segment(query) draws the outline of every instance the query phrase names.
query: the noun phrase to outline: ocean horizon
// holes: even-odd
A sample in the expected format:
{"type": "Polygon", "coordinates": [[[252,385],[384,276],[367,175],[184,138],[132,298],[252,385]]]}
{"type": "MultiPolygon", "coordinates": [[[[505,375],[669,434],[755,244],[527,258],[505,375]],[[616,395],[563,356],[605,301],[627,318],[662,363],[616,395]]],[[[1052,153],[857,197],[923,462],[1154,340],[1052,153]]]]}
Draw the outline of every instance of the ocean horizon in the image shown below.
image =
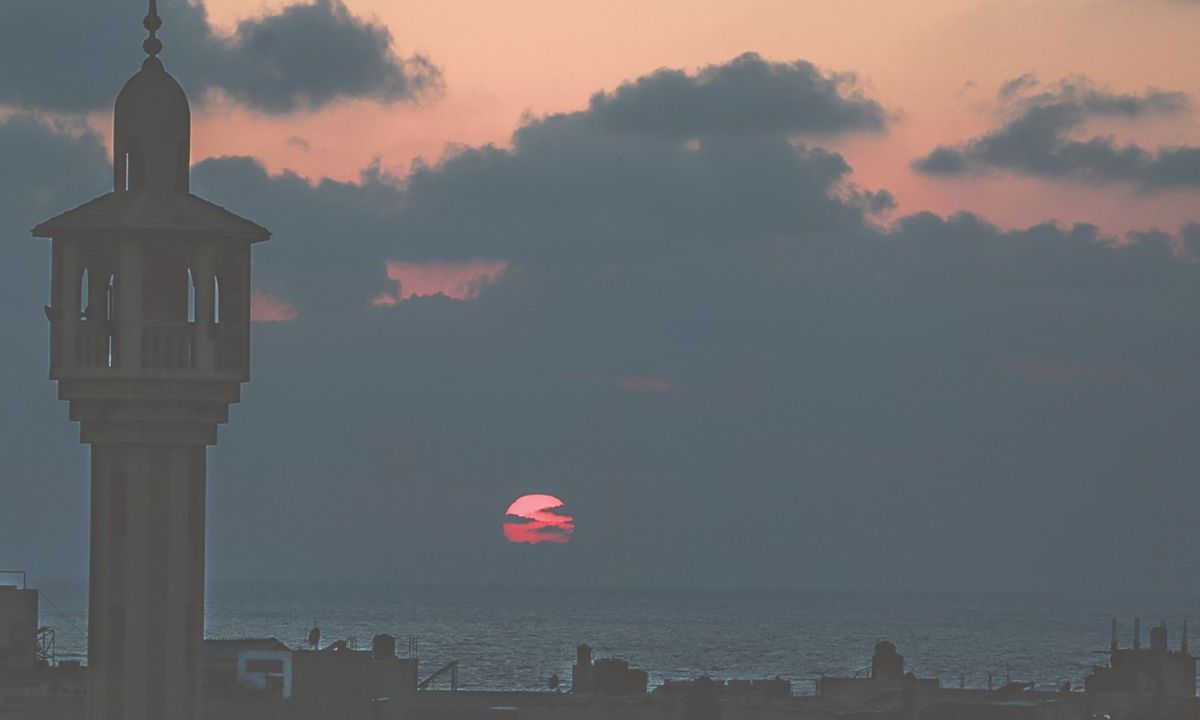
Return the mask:
{"type": "MultiPolygon", "coordinates": [[[[206,611],[206,638],[275,637],[294,649],[304,647],[311,627],[321,628],[321,647],[341,639],[365,649],[377,633],[394,635],[402,657],[414,648],[423,678],[450,661],[458,661],[460,689],[545,690],[553,674],[568,684],[577,644],[588,643],[599,657],[618,657],[649,673],[650,683],[704,676],[725,679],[785,678],[799,695],[813,692],[818,676],[858,676],[867,672],[875,642],[886,639],[896,643],[908,669],[919,677],[938,678],[946,687],[985,687],[1011,681],[1032,682],[1039,688],[1080,686],[1093,665],[1105,663],[1112,617],[1119,618],[1121,646],[1131,645],[1133,618],[1141,618],[1143,643],[1148,642],[1149,627],[1166,622],[1172,649],[1179,645],[1183,620],[1200,616],[1200,598],[1186,595],[1028,592],[945,592],[849,590],[740,590],[689,588],[607,588],[452,584],[418,585],[378,582],[217,581],[208,586],[206,611]]],[[[41,624],[55,629],[58,660],[86,659],[87,585],[78,579],[41,582],[41,624]]]]}

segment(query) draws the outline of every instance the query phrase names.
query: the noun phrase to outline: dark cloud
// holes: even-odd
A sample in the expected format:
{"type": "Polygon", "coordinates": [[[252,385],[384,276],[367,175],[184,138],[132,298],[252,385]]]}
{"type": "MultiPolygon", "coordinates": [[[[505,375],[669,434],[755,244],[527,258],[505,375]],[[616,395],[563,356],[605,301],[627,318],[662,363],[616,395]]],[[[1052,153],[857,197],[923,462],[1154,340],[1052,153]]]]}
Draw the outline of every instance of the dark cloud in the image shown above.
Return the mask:
{"type": "Polygon", "coordinates": [[[1001,85],[998,94],[1001,98],[1010,98],[1026,89],[1034,87],[1038,85],[1038,81],[1034,75],[1030,73],[1025,73],[1017,77],[1007,81],[1001,85]]]}
{"type": "Polygon", "coordinates": [[[999,95],[1013,116],[999,130],[955,146],[940,146],[912,164],[916,171],[933,176],[957,176],[990,172],[1012,172],[1038,177],[1089,183],[1128,183],[1149,190],[1200,185],[1200,147],[1165,147],[1149,150],[1133,144],[1121,145],[1110,137],[1093,137],[1082,141],[1070,137],[1093,118],[1138,118],[1150,116],[1180,114],[1190,109],[1187,97],[1181,93],[1150,90],[1143,94],[1114,94],[1096,88],[1085,80],[1076,79],[1032,95],[1026,92],[1038,86],[1033,76],[1025,75],[1002,85],[999,95]]]}
{"type": "Polygon", "coordinates": [[[49,302],[49,246],[28,236],[35,223],[104,192],[113,180],[108,155],[100,138],[76,126],[46,123],[32,116],[16,116],[0,121],[0,265],[0,323],[8,337],[0,364],[0,389],[8,396],[0,416],[0,491],[0,544],[7,552],[21,544],[39,562],[76,577],[86,574],[86,559],[77,552],[88,544],[86,492],[80,493],[87,468],[87,456],[76,448],[77,432],[49,434],[48,429],[66,418],[53,386],[44,380],[48,372],[48,327],[42,306],[49,302]],[[37,536],[39,522],[32,517],[40,514],[48,491],[58,497],[56,512],[63,512],[65,521],[55,527],[56,543],[64,543],[58,549],[30,547],[28,538],[37,536]]]}
{"type": "Polygon", "coordinates": [[[934,175],[958,175],[968,172],[968,163],[963,152],[956,149],[942,146],[937,148],[924,158],[918,161],[915,167],[922,173],[934,175]]]}
{"type": "MultiPolygon", "coordinates": [[[[255,282],[299,306],[298,320],[256,328],[252,381],[211,459],[210,565],[213,577],[313,577],[503,580],[536,575],[545,582],[910,587],[1107,588],[1118,565],[1129,583],[1196,590],[1195,577],[1177,573],[1174,550],[1192,540],[1200,489],[1190,480],[1200,456],[1193,437],[1200,335],[1193,313],[1200,300],[1200,226],[1115,239],[1088,225],[1001,230],[975,215],[910,214],[883,230],[872,215],[890,196],[853,187],[847,160],[830,150],[787,142],[774,127],[730,135],[704,117],[695,126],[714,129],[695,138],[602,126],[591,110],[528,122],[509,149],[469,148],[402,178],[370,167],[355,184],[267,174],[252,158],[209,159],[194,170],[196,191],[269,226],[277,235],[255,250],[255,282]],[[373,308],[370,299],[390,287],[388,261],[505,260],[510,270],[471,302],[431,296],[373,308]],[[527,492],[549,492],[569,502],[578,529],[550,578],[538,558],[510,551],[499,534],[508,502],[527,492]],[[978,557],[1042,556],[1050,546],[1059,562],[988,565],[978,557]],[[318,544],[303,517],[355,519],[324,524],[318,544]],[[437,545],[439,563],[394,549],[437,545]]],[[[25,238],[0,244],[10,292],[0,321],[29,342],[15,343],[0,389],[6,396],[0,466],[38,481],[7,483],[0,509],[0,547],[19,548],[10,561],[63,573],[63,555],[86,568],[86,459],[45,375],[44,247],[25,238]],[[52,514],[31,513],[47,497],[61,498],[52,514]]],[[[20,186],[23,172],[0,166],[0,189],[20,186]]],[[[65,157],[95,144],[57,135],[65,157]]]]}
{"type": "Polygon", "coordinates": [[[46,213],[56,214],[73,202],[77,204],[104,192],[111,183],[111,161],[102,139],[83,124],[46,120],[32,114],[19,114],[0,120],[0,140],[6,171],[0,178],[0,215],[10,236],[14,229],[26,230],[45,217],[46,213]]]}
{"type": "MultiPolygon", "coordinates": [[[[164,62],[191,92],[221,91],[253,109],[269,113],[283,113],[318,107],[347,98],[371,98],[387,101],[412,100],[440,84],[440,72],[427,58],[417,55],[405,58],[396,54],[389,30],[380,23],[354,16],[341,0],[319,0],[286,6],[277,13],[241,22],[231,36],[220,35],[209,22],[203,4],[180,0],[164,0],[159,6],[166,25],[160,35],[165,43],[164,62]]],[[[0,81],[0,104],[74,112],[109,107],[125,79],[136,71],[142,58],[144,4],[95,2],[86,0],[51,0],[20,4],[6,10],[5,21],[0,27],[0,65],[21,70],[6,73],[0,81]]]]}
{"type": "Polygon", "coordinates": [[[887,117],[880,104],[864,95],[855,76],[848,74],[827,74],[804,60],[790,63],[770,62],[753,53],[747,53],[725,64],[709,66],[692,75],[680,70],[664,69],[625,84],[612,92],[600,92],[591,97],[589,115],[599,126],[621,132],[637,132],[687,138],[696,136],[819,133],[883,130],[887,117]]]}
{"type": "MultiPolygon", "coordinates": [[[[612,561],[652,544],[662,556],[718,559],[723,569],[702,571],[714,582],[802,583],[815,573],[834,582],[876,582],[910,554],[931,551],[961,569],[975,553],[1034,551],[1064,531],[1060,503],[1080,505],[1081,525],[1125,516],[1130,474],[1147,479],[1149,496],[1196,492],[1175,482],[1191,442],[1181,423],[1199,387],[1188,370],[1200,344],[1189,317],[1200,272],[1162,232],[1132,236],[1124,246],[1088,225],[1003,231],[975,216],[911,215],[887,232],[876,228],[843,158],[829,151],[785,143],[771,129],[756,135],[705,135],[692,145],[674,136],[600,126],[590,110],[528,123],[510,149],[470,148],[401,180],[372,169],[357,183],[308,183],[289,175],[270,177],[249,160],[212,160],[197,169],[197,186],[272,226],[280,239],[259,251],[256,272],[304,306],[303,320],[258,345],[260,412],[304,417],[288,394],[341,362],[337,395],[322,396],[335,426],[377,428],[405,439],[404,492],[436,478],[460,504],[468,537],[447,550],[477,577],[505,577],[513,560],[489,553],[502,503],[529,489],[529,477],[573,503],[581,530],[570,550],[591,576],[650,582],[686,582],[700,567],[612,561]],[[471,304],[432,299],[369,310],[367,300],[385,287],[383,259],[421,260],[507,259],[513,270],[471,304]],[[777,565],[754,548],[822,546],[833,536],[845,539],[834,552],[807,557],[782,580],[777,565]],[[896,521],[911,530],[884,549],[859,540],[896,521]],[[753,525],[725,533],[730,517],[753,517],[753,525]],[[300,358],[294,345],[303,337],[323,338],[300,358]],[[622,498],[637,498],[638,509],[606,510],[622,498]],[[1023,517],[1016,541],[1004,517],[1023,517]],[[629,392],[626,387],[674,389],[670,392],[629,392]]],[[[377,500],[378,485],[325,492],[321,477],[343,472],[338,461],[305,453],[276,474],[298,477],[311,496],[338,507],[377,500]]],[[[257,433],[240,427],[225,442],[247,476],[268,471],[248,450],[257,433]]],[[[1068,551],[1073,583],[1107,583],[1107,571],[1091,553],[1068,551]]],[[[1165,547],[1188,526],[1177,517],[1139,539],[1140,549],[1165,547]]],[[[1134,551],[1111,538],[1099,538],[1107,556],[1132,560],[1134,551]]],[[[1031,586],[1059,581],[1033,570],[1002,582],[1031,586]]],[[[901,582],[939,582],[938,569],[927,569],[901,582]]],[[[1169,568],[1138,565],[1144,578],[1166,579],[1169,568]]],[[[318,437],[301,418],[285,434],[318,437]]],[[[346,450],[384,455],[383,444],[346,450]]]]}
{"type": "Polygon", "coordinates": [[[438,69],[423,55],[400,60],[393,51],[391,34],[384,25],[355,18],[341,0],[317,0],[312,4],[289,5],[276,15],[240,22],[233,37],[217,43],[221,52],[208,62],[221,61],[222,73],[215,73],[208,83],[232,94],[240,102],[267,112],[287,112],[302,108],[317,107],[343,97],[369,97],[387,101],[410,100],[441,81],[438,69]]]}

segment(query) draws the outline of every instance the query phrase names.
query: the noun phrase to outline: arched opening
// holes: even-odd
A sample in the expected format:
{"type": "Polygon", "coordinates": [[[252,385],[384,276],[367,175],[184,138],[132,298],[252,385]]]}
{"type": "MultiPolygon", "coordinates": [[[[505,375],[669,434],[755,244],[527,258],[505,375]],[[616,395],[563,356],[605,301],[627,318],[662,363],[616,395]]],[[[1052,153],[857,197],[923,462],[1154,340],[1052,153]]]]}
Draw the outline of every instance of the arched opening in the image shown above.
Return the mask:
{"type": "Polygon", "coordinates": [[[89,295],[89,272],[87,268],[84,268],[81,275],[80,282],[79,307],[78,310],[81,318],[85,320],[88,319],[89,295]]]}
{"type": "Polygon", "coordinates": [[[144,159],[142,150],[136,138],[128,138],[124,146],[125,150],[122,157],[123,182],[119,183],[118,187],[123,187],[125,191],[139,191],[144,189],[144,159]]]}
{"type": "Polygon", "coordinates": [[[170,251],[148,252],[144,259],[143,280],[143,327],[142,366],[147,369],[164,370],[175,370],[191,368],[194,362],[194,328],[196,307],[195,276],[186,259],[170,251]]]}
{"type": "Polygon", "coordinates": [[[196,278],[191,268],[187,269],[187,289],[188,293],[187,302],[187,309],[186,322],[191,323],[196,323],[196,278]]]}
{"type": "Polygon", "coordinates": [[[117,276],[113,272],[108,278],[105,289],[104,302],[105,319],[107,323],[104,329],[105,337],[104,341],[105,347],[105,365],[110,368],[117,366],[117,355],[116,338],[113,324],[118,315],[117,276]]]}
{"type": "Polygon", "coordinates": [[[110,274],[107,284],[105,296],[105,316],[107,321],[112,322],[116,320],[118,311],[117,302],[117,278],[116,274],[110,274]]]}
{"type": "Polygon", "coordinates": [[[213,320],[214,324],[220,324],[221,320],[221,301],[219,276],[214,275],[213,280],[213,320]]]}

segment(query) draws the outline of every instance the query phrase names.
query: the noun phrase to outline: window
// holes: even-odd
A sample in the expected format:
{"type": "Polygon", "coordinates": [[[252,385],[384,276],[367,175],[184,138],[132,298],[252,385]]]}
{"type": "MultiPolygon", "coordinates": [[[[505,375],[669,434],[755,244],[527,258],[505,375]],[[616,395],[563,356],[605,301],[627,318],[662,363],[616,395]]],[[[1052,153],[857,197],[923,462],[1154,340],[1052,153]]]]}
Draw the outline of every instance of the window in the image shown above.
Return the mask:
{"type": "Polygon", "coordinates": [[[83,319],[87,319],[89,304],[89,295],[90,291],[89,284],[89,271],[85,268],[82,272],[80,283],[79,308],[80,315],[83,319]]]}
{"type": "Polygon", "coordinates": [[[196,283],[193,271],[189,268],[187,271],[187,289],[188,293],[187,304],[187,312],[186,321],[189,323],[196,323],[196,283]]]}
{"type": "Polygon", "coordinates": [[[144,189],[144,155],[136,138],[129,138],[125,144],[125,151],[122,155],[123,159],[123,167],[118,168],[123,171],[123,182],[118,183],[118,187],[123,187],[125,191],[139,191],[144,189]]]}
{"type": "Polygon", "coordinates": [[[117,320],[117,278],[115,274],[110,274],[106,289],[105,300],[105,316],[107,320],[111,322],[117,320]]]}

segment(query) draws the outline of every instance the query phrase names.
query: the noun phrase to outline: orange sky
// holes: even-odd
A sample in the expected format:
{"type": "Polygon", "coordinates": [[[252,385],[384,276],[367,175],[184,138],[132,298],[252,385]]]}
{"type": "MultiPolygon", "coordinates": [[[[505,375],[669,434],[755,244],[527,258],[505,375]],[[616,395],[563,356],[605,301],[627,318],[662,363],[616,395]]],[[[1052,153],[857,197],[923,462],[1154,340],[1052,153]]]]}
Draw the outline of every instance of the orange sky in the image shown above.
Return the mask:
{"type": "MultiPolygon", "coordinates": [[[[255,154],[274,171],[288,168],[310,177],[354,178],[376,156],[389,168],[403,173],[415,156],[436,159],[448,144],[505,143],[524,115],[581,109],[592,93],[661,67],[695,68],[753,50],[773,60],[807,59],[826,69],[858,72],[870,94],[897,116],[886,136],[849,138],[833,143],[855,167],[854,181],[868,188],[888,188],[899,198],[900,212],[974,210],[1007,227],[1055,218],[1065,222],[1092,221],[1113,232],[1155,226],[1170,230],[1197,215],[1195,192],[1179,191],[1146,195],[1124,188],[1096,188],[1013,179],[935,181],[915,176],[907,164],[939,144],[978,135],[996,124],[990,105],[999,83],[1029,71],[1048,81],[1080,73],[1116,91],[1140,91],[1150,87],[1183,91],[1200,100],[1200,74],[1195,73],[1200,7],[1177,0],[758,0],[608,0],[604,2],[576,0],[436,0],[346,0],[353,11],[386,21],[402,54],[425,53],[444,70],[446,92],[418,106],[352,102],[309,115],[267,117],[221,103],[210,103],[197,112],[196,158],[226,154],[255,154]]],[[[1165,122],[1101,129],[1145,145],[1200,144],[1200,114],[1165,122]]],[[[227,30],[238,20],[285,4],[281,1],[207,0],[212,19],[227,30]]]]}

